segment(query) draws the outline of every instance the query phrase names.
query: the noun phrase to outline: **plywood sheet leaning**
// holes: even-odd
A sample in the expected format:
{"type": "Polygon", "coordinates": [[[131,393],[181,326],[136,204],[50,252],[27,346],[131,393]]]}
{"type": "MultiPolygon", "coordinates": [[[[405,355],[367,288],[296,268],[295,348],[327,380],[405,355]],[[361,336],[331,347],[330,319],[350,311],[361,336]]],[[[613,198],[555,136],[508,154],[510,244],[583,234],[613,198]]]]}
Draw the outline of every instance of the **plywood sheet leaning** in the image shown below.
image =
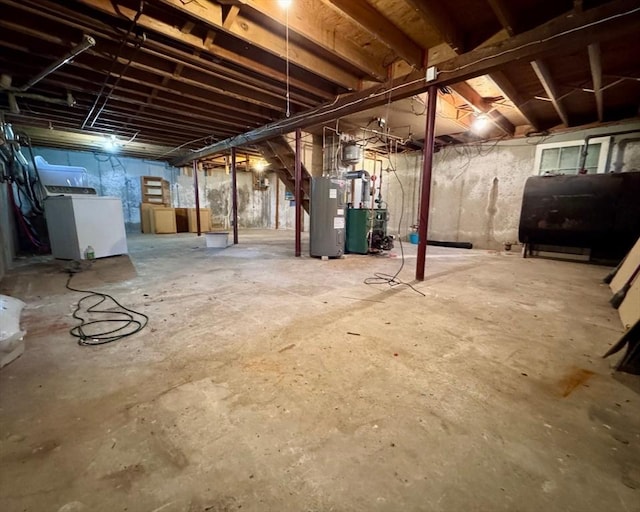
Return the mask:
{"type": "Polygon", "coordinates": [[[618,310],[621,320],[625,329],[630,329],[640,318],[640,276],[637,275],[618,310]]]}
{"type": "Polygon", "coordinates": [[[640,264],[640,237],[626,257],[616,274],[611,281],[610,286],[611,289],[614,294],[621,290],[629,280],[640,264]]]}

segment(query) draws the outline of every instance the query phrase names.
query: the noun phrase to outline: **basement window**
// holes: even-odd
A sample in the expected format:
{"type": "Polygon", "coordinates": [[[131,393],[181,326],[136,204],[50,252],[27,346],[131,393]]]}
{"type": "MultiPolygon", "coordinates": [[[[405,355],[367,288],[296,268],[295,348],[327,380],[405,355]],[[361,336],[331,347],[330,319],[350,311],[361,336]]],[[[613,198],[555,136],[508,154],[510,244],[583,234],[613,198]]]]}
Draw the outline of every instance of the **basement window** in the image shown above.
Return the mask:
{"type": "MultiPolygon", "coordinates": [[[[555,175],[573,175],[578,174],[581,156],[584,146],[584,140],[555,143],[540,144],[536,147],[535,166],[536,173],[540,175],[550,174],[555,175]]],[[[604,173],[606,169],[610,142],[610,137],[590,138],[585,166],[588,174],[604,173]]]]}

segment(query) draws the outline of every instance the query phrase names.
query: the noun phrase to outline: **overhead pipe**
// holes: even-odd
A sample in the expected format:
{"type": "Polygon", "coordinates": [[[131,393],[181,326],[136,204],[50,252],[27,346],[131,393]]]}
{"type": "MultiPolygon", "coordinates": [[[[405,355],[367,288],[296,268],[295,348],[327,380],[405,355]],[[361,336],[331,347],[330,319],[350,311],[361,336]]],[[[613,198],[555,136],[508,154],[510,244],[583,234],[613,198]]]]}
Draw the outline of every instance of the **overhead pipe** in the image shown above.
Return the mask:
{"type": "Polygon", "coordinates": [[[581,153],[581,156],[578,168],[578,172],[582,172],[585,168],[586,160],[588,155],[588,151],[589,141],[593,138],[622,135],[629,134],[634,134],[639,132],[640,130],[636,129],[637,130],[627,130],[615,132],[611,132],[587,135],[584,140],[584,147],[581,153]]]}
{"type": "Polygon", "coordinates": [[[56,61],[40,73],[31,79],[24,85],[16,90],[19,92],[25,92],[33,86],[61,67],[70,62],[74,58],[88,49],[95,46],[96,42],[94,38],[88,35],[84,35],[83,41],[71,49],[67,54],[56,61]]]}
{"type": "Polygon", "coordinates": [[[357,171],[349,171],[344,174],[344,178],[353,180],[361,178],[363,183],[361,197],[361,203],[366,205],[367,197],[370,191],[370,174],[365,170],[359,170],[357,171]]]}

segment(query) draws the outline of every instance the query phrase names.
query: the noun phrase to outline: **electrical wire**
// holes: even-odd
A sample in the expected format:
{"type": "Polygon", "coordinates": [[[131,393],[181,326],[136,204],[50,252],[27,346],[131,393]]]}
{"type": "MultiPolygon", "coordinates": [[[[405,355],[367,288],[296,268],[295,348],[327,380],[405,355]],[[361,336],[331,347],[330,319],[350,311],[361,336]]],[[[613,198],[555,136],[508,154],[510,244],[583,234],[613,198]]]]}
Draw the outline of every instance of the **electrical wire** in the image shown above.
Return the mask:
{"type": "MultiPolygon", "coordinates": [[[[487,60],[494,59],[503,55],[515,52],[526,47],[550,41],[574,32],[583,30],[615,19],[634,14],[640,11],[640,7],[605,18],[538,40],[529,42],[514,48],[506,50],[497,54],[487,56],[450,70],[439,70],[437,74],[447,74],[454,73],[487,60]]],[[[310,121],[316,117],[329,115],[365,101],[390,93],[396,90],[406,88],[426,80],[422,77],[411,81],[401,83],[393,87],[372,93],[367,96],[356,99],[331,109],[340,100],[343,95],[337,95],[331,104],[320,106],[308,112],[299,114],[304,115],[305,119],[310,121]]],[[[265,125],[250,132],[252,140],[245,133],[227,139],[229,147],[252,143],[253,137],[258,136],[265,131],[277,129],[282,133],[299,121],[299,116],[281,120],[265,125]]],[[[208,150],[211,145],[196,151],[200,152],[208,150]]],[[[309,125],[314,124],[309,121],[309,125]]]]}
{"type": "Polygon", "coordinates": [[[83,121],[80,128],[84,129],[90,118],[92,117],[95,110],[111,77],[111,74],[115,68],[115,65],[119,58],[122,51],[128,40],[129,36],[136,26],[138,21],[142,14],[144,7],[144,0],[140,0],[139,7],[133,19],[132,19],[128,29],[121,41],[119,47],[112,60],[111,64],[104,81],[89,111],[83,121]]]}
{"type": "Polygon", "coordinates": [[[149,317],[145,314],[126,307],[121,304],[111,295],[90,290],[85,290],[72,287],[70,283],[74,275],[82,270],[80,262],[74,262],[75,266],[67,269],[69,275],[65,287],[71,291],[85,294],[78,302],[72,314],[73,318],[79,320],[80,324],[73,327],[69,332],[73,337],[78,338],[78,344],[82,346],[95,346],[111,343],[133,335],[143,330],[149,321],[149,317]],[[86,307],[86,313],[93,313],[101,315],[109,315],[110,318],[92,320],[87,316],[79,314],[86,302],[93,298],[98,298],[98,301],[86,307]],[[102,303],[106,303],[102,310],[98,308],[102,303]],[[107,308],[109,301],[115,305],[107,308]],[[114,328],[109,328],[114,324],[121,324],[114,328]],[[98,326],[103,326],[104,330],[100,331],[98,326]],[[88,332],[86,329],[91,326],[88,332]]]}
{"type": "Polygon", "coordinates": [[[417,289],[411,284],[403,281],[398,278],[405,265],[405,256],[401,233],[404,214],[405,198],[405,193],[403,185],[392,162],[390,155],[387,155],[389,162],[390,169],[396,178],[400,187],[401,193],[401,206],[397,232],[401,255],[401,264],[398,270],[392,275],[379,272],[374,273],[373,277],[366,278],[363,284],[370,285],[375,285],[386,284],[391,287],[400,286],[406,286],[415,292],[423,296],[427,296],[424,293],[417,289]]]}

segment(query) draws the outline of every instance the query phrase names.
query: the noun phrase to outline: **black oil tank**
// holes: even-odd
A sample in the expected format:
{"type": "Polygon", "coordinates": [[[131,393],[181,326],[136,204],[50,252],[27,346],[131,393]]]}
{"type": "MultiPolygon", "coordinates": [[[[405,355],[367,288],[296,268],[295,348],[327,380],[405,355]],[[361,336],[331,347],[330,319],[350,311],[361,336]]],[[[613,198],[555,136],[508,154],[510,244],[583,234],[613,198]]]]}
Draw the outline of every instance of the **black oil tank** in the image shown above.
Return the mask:
{"type": "Polygon", "coordinates": [[[640,235],[640,172],[557,176],[533,176],[526,181],[519,227],[519,238],[522,243],[588,248],[592,249],[592,258],[619,259],[628,252],[640,235]]]}

